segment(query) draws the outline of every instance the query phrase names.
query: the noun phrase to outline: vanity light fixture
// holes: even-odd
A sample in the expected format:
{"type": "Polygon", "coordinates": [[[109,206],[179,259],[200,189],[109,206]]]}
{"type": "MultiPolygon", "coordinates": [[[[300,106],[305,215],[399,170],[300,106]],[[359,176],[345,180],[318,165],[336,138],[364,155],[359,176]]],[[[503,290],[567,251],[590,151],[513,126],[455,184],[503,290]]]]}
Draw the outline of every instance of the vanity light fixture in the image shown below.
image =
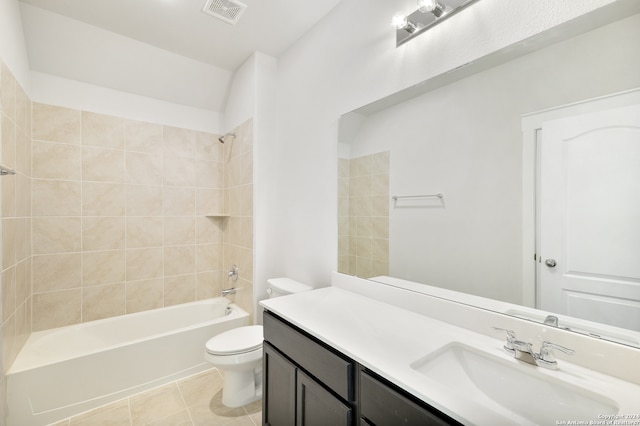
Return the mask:
{"type": "Polygon", "coordinates": [[[407,15],[396,14],[393,19],[393,24],[396,29],[396,46],[399,46],[408,41],[432,27],[456,14],[478,0],[417,0],[418,9],[407,15]]]}

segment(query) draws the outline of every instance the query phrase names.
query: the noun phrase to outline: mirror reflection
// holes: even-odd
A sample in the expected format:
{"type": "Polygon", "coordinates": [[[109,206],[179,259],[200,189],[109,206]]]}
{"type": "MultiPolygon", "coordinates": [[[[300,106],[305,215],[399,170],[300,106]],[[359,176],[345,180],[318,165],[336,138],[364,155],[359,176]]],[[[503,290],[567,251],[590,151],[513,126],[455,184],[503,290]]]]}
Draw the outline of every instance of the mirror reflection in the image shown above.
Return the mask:
{"type": "MultiPolygon", "coordinates": [[[[585,151],[575,151],[573,147],[586,147],[588,143],[563,144],[573,154],[562,162],[556,197],[566,197],[566,189],[579,183],[582,194],[558,200],[566,211],[549,213],[557,225],[542,224],[540,206],[548,193],[541,194],[543,179],[547,189],[555,185],[555,178],[542,178],[551,162],[536,151],[544,143],[536,138],[549,133],[536,123],[554,116],[534,113],[640,88],[640,13],[602,25],[492,67],[466,67],[464,77],[448,76],[447,84],[421,85],[422,94],[395,104],[387,99],[341,116],[339,146],[339,272],[393,282],[395,278],[426,284],[432,292],[434,287],[458,292],[445,295],[535,321],[553,321],[548,313],[559,313],[559,326],[640,347],[640,339],[619,331],[624,328],[640,333],[640,228],[636,223],[640,213],[640,123],[614,125],[629,130],[626,134],[607,134],[598,139],[609,143],[608,149],[601,143],[585,151]],[[565,292],[557,282],[549,291],[540,289],[542,276],[570,271],[582,262],[590,266],[581,266],[574,275],[589,274],[580,285],[591,284],[565,292]],[[540,253],[542,240],[565,234],[565,227],[572,228],[569,240],[559,242],[560,248],[540,253]],[[601,199],[605,187],[598,180],[617,187],[601,199]],[[579,262],[573,249],[576,245],[585,252],[579,262]],[[596,314],[599,310],[618,311],[613,316],[596,314]],[[605,225],[590,226],[597,216],[605,225]],[[603,327],[590,327],[590,322],[602,323],[603,327]],[[595,158],[592,162],[583,161],[584,156],[595,158]],[[463,295],[480,296],[477,300],[463,295]]],[[[582,105],[564,115],[584,114],[582,105]]],[[[530,49],[536,40],[519,46],[530,49]]],[[[625,105],[635,102],[625,98],[625,105]]]]}

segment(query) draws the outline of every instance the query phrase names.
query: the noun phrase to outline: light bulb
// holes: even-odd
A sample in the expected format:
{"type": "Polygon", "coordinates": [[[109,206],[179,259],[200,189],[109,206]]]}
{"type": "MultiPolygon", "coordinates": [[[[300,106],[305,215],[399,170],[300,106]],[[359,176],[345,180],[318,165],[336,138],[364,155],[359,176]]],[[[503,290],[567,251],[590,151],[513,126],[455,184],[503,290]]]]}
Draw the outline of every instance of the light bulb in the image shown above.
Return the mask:
{"type": "Polygon", "coordinates": [[[407,24],[407,17],[403,15],[399,14],[397,14],[393,16],[392,21],[392,25],[397,29],[403,29],[407,24]]]}
{"type": "Polygon", "coordinates": [[[418,0],[418,5],[420,12],[425,13],[429,12],[433,14],[437,18],[443,15],[445,11],[443,6],[436,0],[418,0]]]}

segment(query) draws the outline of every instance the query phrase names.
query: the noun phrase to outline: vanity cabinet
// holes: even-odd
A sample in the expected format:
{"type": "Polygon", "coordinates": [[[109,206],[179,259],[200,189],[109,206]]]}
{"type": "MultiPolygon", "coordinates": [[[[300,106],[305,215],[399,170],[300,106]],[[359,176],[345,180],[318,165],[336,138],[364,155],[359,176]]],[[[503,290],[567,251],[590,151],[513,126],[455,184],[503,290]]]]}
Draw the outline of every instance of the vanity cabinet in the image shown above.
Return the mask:
{"type": "Polygon", "coordinates": [[[265,310],[263,320],[264,327],[263,404],[263,424],[273,426],[341,426],[370,425],[374,426],[421,425],[456,425],[460,424],[350,359],[343,354],[270,312],[265,310]]]}
{"type": "Polygon", "coordinates": [[[264,324],[263,407],[263,424],[274,426],[299,426],[353,425],[355,397],[355,363],[270,313],[265,312],[264,324]]]}

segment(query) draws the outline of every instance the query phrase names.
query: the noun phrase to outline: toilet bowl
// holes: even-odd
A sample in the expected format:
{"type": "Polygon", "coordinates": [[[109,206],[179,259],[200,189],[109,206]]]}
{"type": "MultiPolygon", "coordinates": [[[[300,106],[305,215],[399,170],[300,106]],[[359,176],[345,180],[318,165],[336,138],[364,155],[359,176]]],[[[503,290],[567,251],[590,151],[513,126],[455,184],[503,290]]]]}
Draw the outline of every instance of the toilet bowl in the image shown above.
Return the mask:
{"type": "MultiPolygon", "coordinates": [[[[262,357],[263,327],[259,325],[241,327],[227,331],[213,337],[206,342],[204,358],[222,372],[224,380],[222,398],[223,405],[233,408],[243,406],[262,398],[262,357]]],[[[287,278],[277,278],[267,280],[267,292],[270,298],[305,291],[312,290],[312,287],[287,278]]]]}

